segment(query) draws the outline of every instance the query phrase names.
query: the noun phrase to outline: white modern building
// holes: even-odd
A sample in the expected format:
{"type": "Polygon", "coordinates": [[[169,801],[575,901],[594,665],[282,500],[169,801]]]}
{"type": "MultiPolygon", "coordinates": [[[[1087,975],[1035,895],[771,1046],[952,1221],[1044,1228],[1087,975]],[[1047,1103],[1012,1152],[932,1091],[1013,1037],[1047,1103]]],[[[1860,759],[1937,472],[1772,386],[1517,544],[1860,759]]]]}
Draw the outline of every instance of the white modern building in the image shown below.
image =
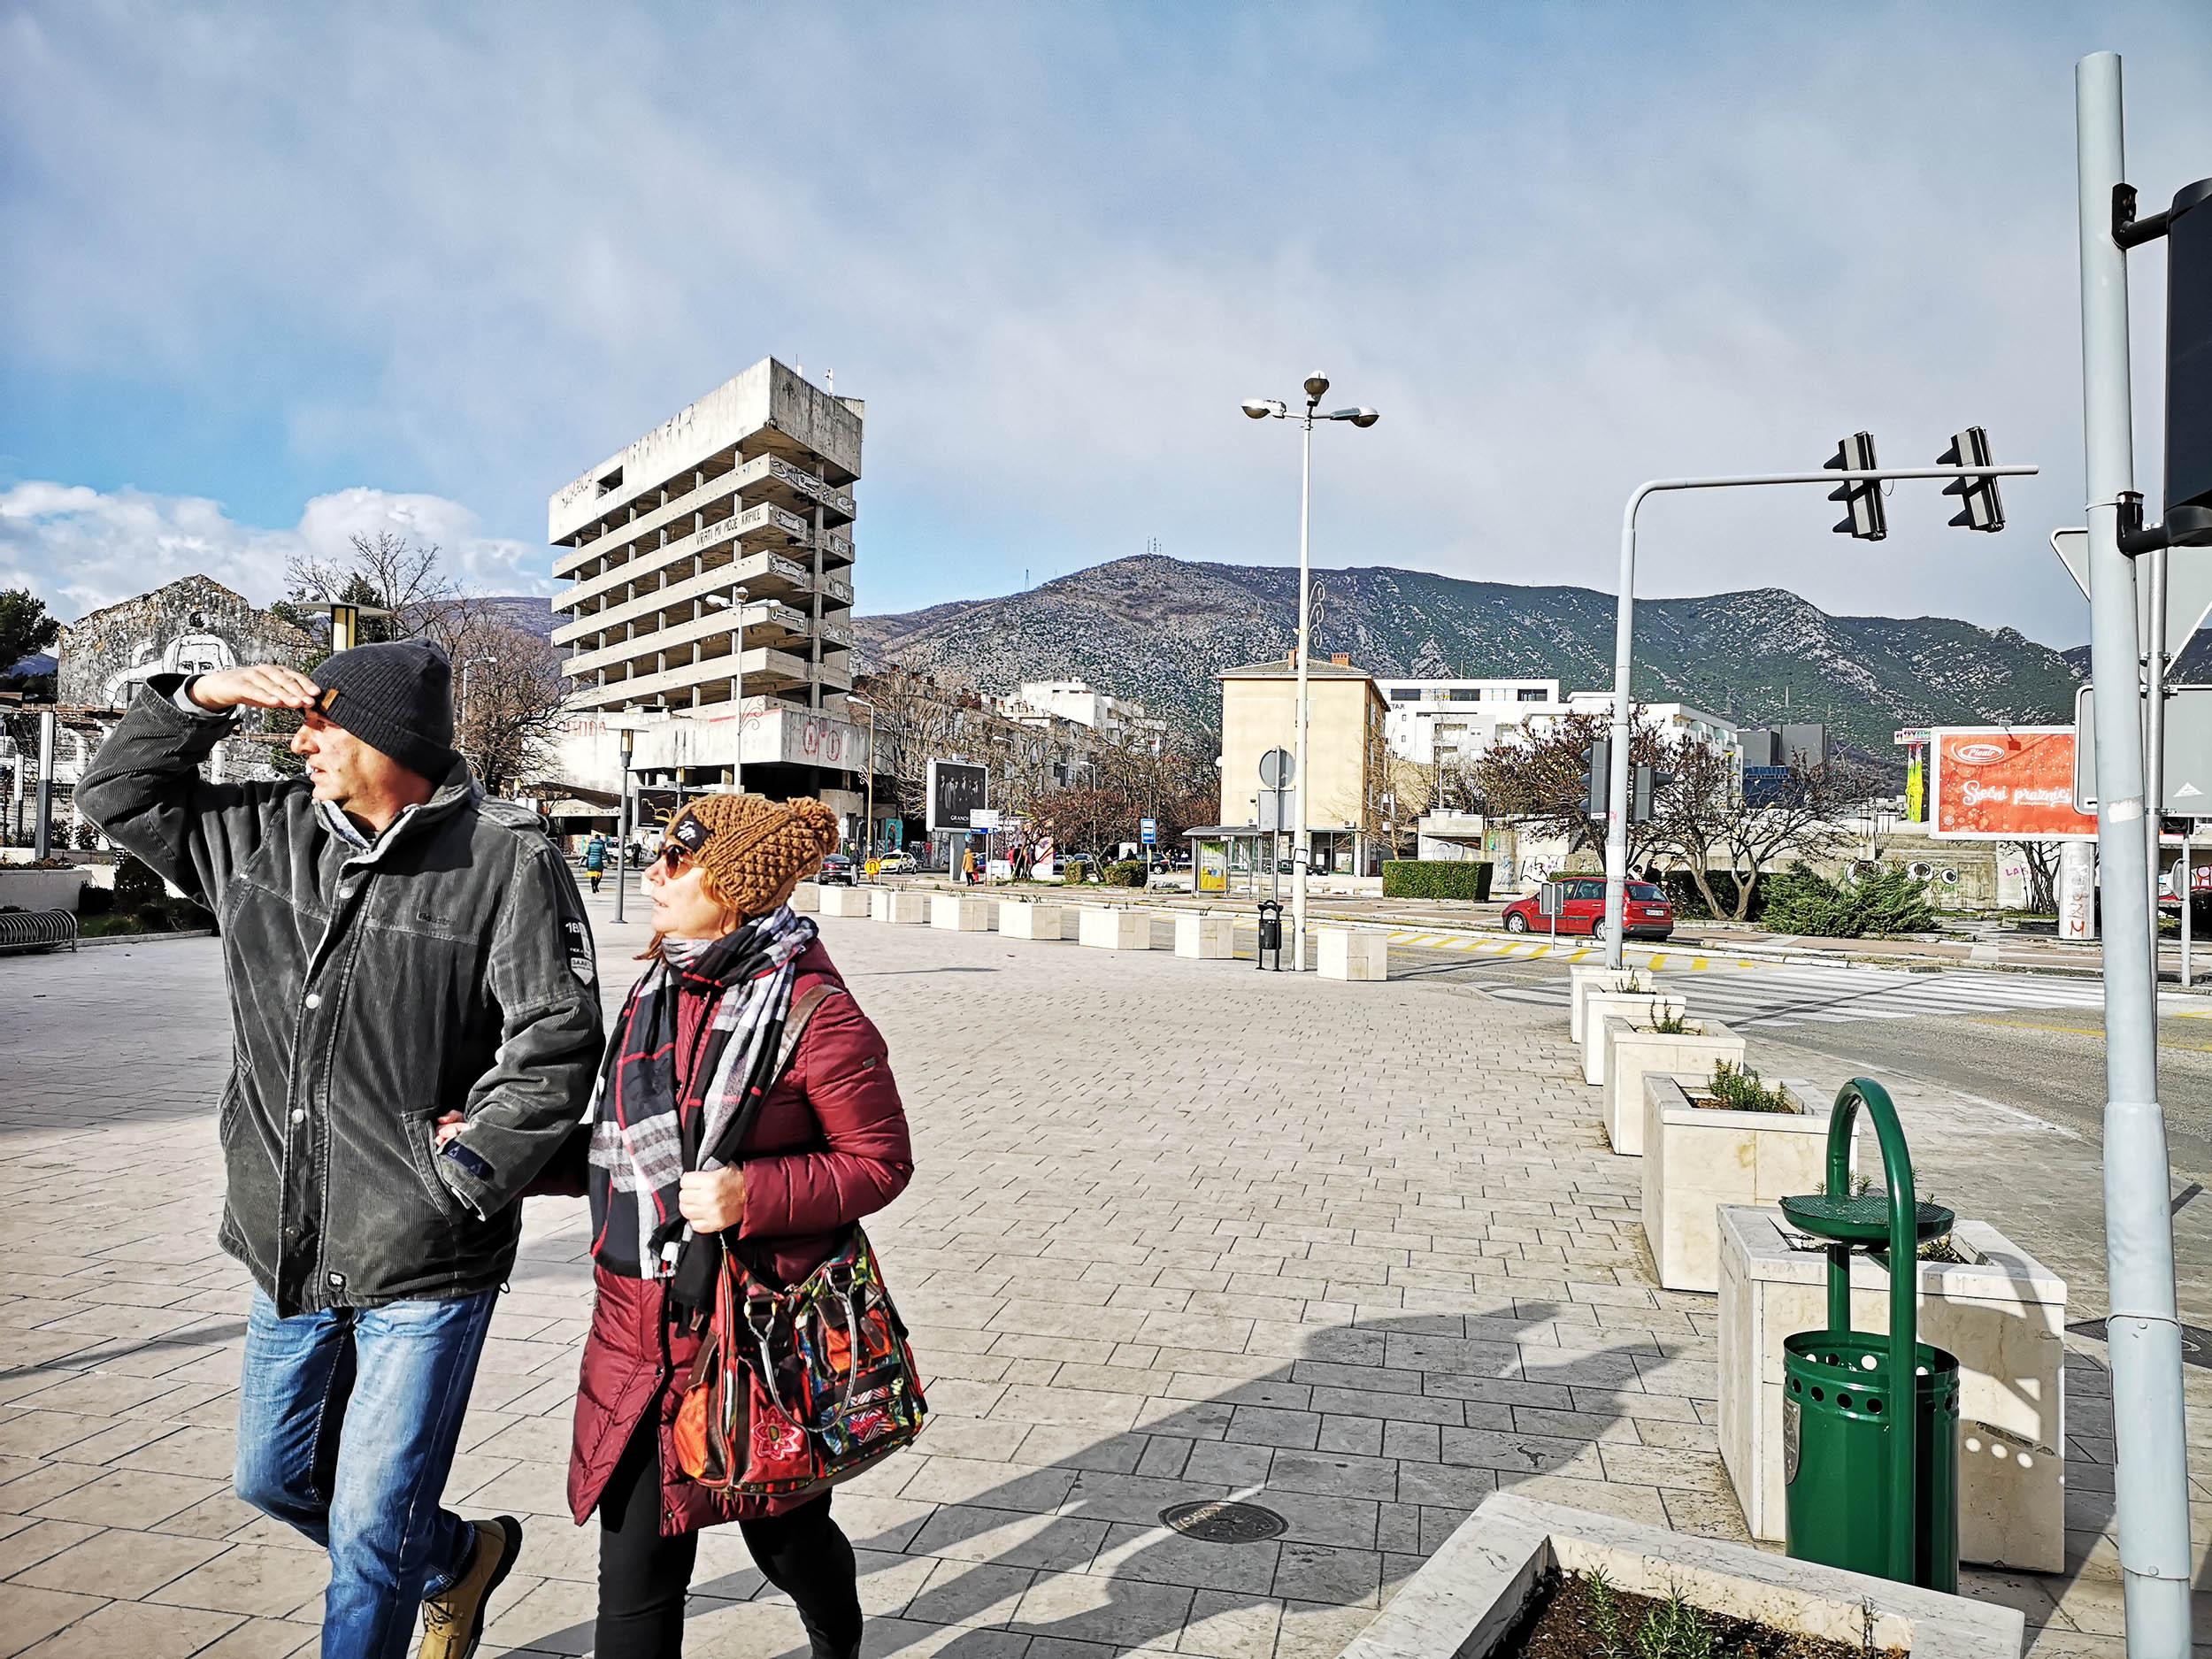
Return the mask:
{"type": "Polygon", "coordinates": [[[1149,716],[1142,704],[1103,694],[1081,679],[1023,681],[1015,695],[997,701],[998,712],[1018,723],[1045,726],[1053,719],[1069,721],[1118,743],[1137,741],[1158,753],[1165,739],[1165,722],[1149,716]]]}
{"type": "Polygon", "coordinates": [[[864,403],[813,385],[780,361],[764,358],[555,492],[548,504],[555,574],[570,584],[551,601],[567,618],[552,637],[567,652],[572,718],[562,747],[564,776],[591,787],[619,787],[621,728],[634,727],[633,768],[641,788],[671,791],[738,787],[776,797],[817,795],[846,814],[856,835],[869,763],[869,728],[846,718],[851,680],[855,485],[860,475],[864,403]]]}
{"type": "Polygon", "coordinates": [[[1377,682],[1389,709],[1385,718],[1385,739],[1393,756],[1425,765],[1470,760],[1494,744],[1501,728],[1523,726],[1532,717],[1564,710],[1557,680],[1517,679],[1381,680],[1377,682]]]}

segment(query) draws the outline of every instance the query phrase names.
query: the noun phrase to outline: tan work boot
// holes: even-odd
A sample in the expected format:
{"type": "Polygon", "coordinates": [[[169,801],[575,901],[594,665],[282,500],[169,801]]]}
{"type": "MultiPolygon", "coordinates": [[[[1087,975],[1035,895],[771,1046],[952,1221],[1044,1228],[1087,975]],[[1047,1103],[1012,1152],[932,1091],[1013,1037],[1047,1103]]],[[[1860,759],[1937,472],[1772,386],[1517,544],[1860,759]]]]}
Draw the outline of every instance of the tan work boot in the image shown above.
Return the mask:
{"type": "Polygon", "coordinates": [[[474,1547],[465,1571],[443,1594],[422,1602],[424,1634],[418,1659],[472,1659],[480,1642],[489,1596],[509,1573],[522,1545],[522,1525],[515,1517],[504,1516],[474,1523],[474,1547]]]}

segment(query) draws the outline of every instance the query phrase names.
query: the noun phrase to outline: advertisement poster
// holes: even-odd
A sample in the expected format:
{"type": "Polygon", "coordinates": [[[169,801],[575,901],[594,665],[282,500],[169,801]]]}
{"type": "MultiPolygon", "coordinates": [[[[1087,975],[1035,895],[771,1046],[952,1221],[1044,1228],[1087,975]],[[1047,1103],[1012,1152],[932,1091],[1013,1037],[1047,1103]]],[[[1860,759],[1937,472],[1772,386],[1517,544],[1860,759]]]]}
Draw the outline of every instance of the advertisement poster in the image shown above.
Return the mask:
{"type": "Polygon", "coordinates": [[[2076,811],[2072,803],[2075,731],[2070,726],[1938,728],[1931,733],[1928,828],[1934,837],[1947,839],[2028,841],[2095,838],[2096,819],[2076,811]]]}

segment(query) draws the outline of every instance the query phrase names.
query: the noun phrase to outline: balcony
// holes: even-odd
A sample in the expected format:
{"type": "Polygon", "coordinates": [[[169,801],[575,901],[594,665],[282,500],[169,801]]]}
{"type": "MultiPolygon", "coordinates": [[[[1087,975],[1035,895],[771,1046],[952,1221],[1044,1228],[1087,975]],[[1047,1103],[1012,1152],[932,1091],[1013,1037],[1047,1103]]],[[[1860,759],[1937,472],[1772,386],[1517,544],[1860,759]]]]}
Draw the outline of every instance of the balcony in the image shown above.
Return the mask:
{"type": "MultiPolygon", "coordinates": [[[[550,637],[556,645],[566,645],[634,622],[651,626],[661,613],[684,611],[710,596],[726,595],[734,586],[744,586],[754,598],[780,599],[810,611],[811,573],[808,565],[780,555],[765,553],[710,565],[706,570],[579,616],[556,629],[550,637]]],[[[846,587],[845,604],[850,603],[849,586],[824,579],[825,596],[835,598],[834,587],[846,587]]],[[[574,594],[558,595],[551,602],[557,610],[568,608],[574,594]]]]}
{"type": "MultiPolygon", "coordinates": [[[[693,645],[718,641],[726,644],[739,626],[733,609],[714,607],[696,617],[682,617],[662,624],[631,639],[618,639],[573,656],[564,664],[565,672],[578,677],[619,664],[652,661],[664,652],[687,651],[693,645]]],[[[810,635],[810,614],[772,600],[752,600],[743,607],[743,629],[748,646],[795,647],[803,649],[810,635]]]]}
{"type": "Polygon", "coordinates": [[[580,580],[552,602],[557,609],[573,610],[586,601],[614,593],[684,560],[704,558],[710,563],[766,552],[784,552],[795,545],[804,545],[811,534],[810,522],[780,508],[764,504],[732,515],[659,547],[643,549],[629,560],[580,580]]]}
{"type": "Polygon", "coordinates": [[[817,504],[824,511],[826,525],[850,524],[856,514],[852,495],[775,455],[763,455],[737,467],[733,479],[738,496],[748,503],[764,502],[804,515],[810,519],[817,504]]]}
{"type": "MultiPolygon", "coordinates": [[[[687,705],[695,687],[703,703],[726,702],[738,662],[726,649],[718,655],[706,655],[697,663],[687,662],[623,678],[610,678],[604,685],[580,684],[568,701],[578,710],[618,709],[634,703],[663,701],[687,705]]],[[[750,647],[742,654],[743,679],[747,695],[803,690],[810,685],[809,663],[803,657],[783,650],[750,647]]],[[[849,677],[840,675],[839,690],[849,688],[849,677]]],[[[823,683],[828,687],[832,677],[826,668],[823,683]]],[[[572,663],[566,672],[579,672],[572,663]]]]}

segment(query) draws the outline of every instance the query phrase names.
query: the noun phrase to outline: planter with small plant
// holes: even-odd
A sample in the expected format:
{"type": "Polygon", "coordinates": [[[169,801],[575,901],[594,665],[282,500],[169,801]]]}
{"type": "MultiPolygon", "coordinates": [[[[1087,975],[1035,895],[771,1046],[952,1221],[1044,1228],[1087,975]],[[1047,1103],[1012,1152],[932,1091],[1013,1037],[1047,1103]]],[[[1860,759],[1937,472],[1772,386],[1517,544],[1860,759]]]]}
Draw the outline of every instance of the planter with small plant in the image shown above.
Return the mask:
{"type": "Polygon", "coordinates": [[[1608,1023],[1614,1020],[1640,1028],[1653,1026],[1663,1021],[1682,1021],[1687,1015],[1686,1004],[1679,995],[1656,990],[1640,981],[1629,989],[1592,992],[1586,997],[1581,1046],[1586,1081],[1593,1085],[1603,1085],[1611,1074],[1608,1023]]]}
{"type": "Polygon", "coordinates": [[[1723,1059],[1701,1076],[1647,1072],[1642,1078],[1642,1225],[1663,1287],[1713,1293],[1719,1288],[1718,1205],[1774,1203],[1785,1195],[1823,1189],[1829,1113],[1809,1110],[1798,1096],[1739,1062],[1723,1059]]]}
{"type": "Polygon", "coordinates": [[[1343,1652],[1344,1659],[2019,1659],[2025,1625],[2020,1611],[1764,1552],[1744,1545],[1566,1508],[1505,1491],[1486,1497],[1343,1652]]]}
{"type": "Polygon", "coordinates": [[[1570,1029],[1571,1041],[1579,1046],[1585,1039],[1586,1005],[1588,997],[1596,994],[1620,991],[1647,995],[1653,988],[1649,975],[1630,967],[1615,968],[1601,965],[1573,965],[1569,968],[1571,999],[1570,1029]]]}
{"type": "Polygon", "coordinates": [[[1606,1090],[1603,1120],[1611,1150],[1625,1156],[1640,1156],[1644,1150],[1644,1079],[1652,1074],[1709,1074],[1717,1063],[1741,1064],[1746,1041],[1717,1020],[1690,1018],[1679,999],[1649,998],[1599,1012],[1594,1002],[1593,1015],[1597,1023],[1593,1033],[1608,1051],[1601,1079],[1606,1090]]]}
{"type": "MultiPolygon", "coordinates": [[[[2034,1572],[2059,1572],[2066,1567],[2065,1281],[1988,1223],[1962,1217],[1947,1238],[1931,1240],[1919,1251],[1919,1340],[1956,1356],[1960,1363],[1959,1546],[1961,1560],[2034,1572]]],[[[1785,1535],[1783,1343],[1787,1335],[1826,1326],[1825,1256],[1819,1243],[1787,1225],[1778,1210],[1728,1203],[1719,1208],[1718,1433],[1722,1459],[1754,1539],[1779,1542],[1785,1535]]],[[[1888,1273],[1886,1261],[1861,1254],[1851,1263],[1851,1327],[1876,1333],[1888,1329],[1888,1273]]],[[[1793,1188],[1801,1194],[1824,1190],[1824,1170],[1793,1188]]]]}

